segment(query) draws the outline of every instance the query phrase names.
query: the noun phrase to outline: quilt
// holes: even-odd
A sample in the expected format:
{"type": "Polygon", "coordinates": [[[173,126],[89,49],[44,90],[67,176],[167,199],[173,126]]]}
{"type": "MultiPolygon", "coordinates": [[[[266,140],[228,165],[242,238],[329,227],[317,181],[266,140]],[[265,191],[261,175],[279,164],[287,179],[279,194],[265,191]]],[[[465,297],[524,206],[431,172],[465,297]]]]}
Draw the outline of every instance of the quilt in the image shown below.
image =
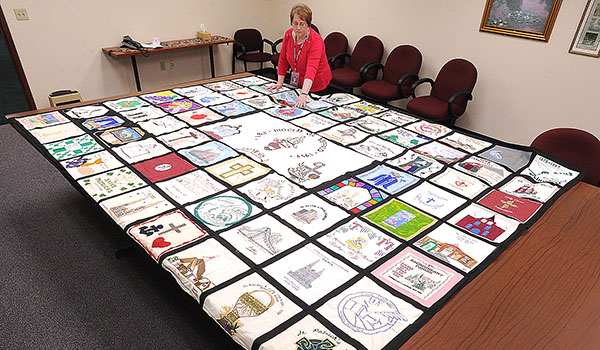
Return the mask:
{"type": "Polygon", "coordinates": [[[448,299],[482,271],[526,229],[535,223],[551,204],[584,176],[583,170],[530,148],[504,142],[463,130],[436,125],[397,108],[380,105],[347,93],[337,93],[310,101],[306,109],[289,106],[297,91],[289,86],[275,93],[264,88],[271,80],[254,76],[169,89],[14,119],[9,122],[77,188],[150,257],[149,262],[158,264],[171,274],[181,288],[236,342],[246,349],[397,349],[441,308],[448,299]]]}

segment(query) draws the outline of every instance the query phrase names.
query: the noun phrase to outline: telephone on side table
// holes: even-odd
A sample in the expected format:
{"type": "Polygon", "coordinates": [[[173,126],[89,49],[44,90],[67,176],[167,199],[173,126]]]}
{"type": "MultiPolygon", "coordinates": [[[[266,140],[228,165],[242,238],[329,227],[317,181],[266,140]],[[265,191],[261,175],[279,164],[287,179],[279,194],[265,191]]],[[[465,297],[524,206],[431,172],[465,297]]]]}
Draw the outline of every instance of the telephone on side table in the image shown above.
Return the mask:
{"type": "Polygon", "coordinates": [[[129,35],[124,35],[126,36],[123,36],[121,47],[124,48],[132,49],[133,50],[137,50],[141,51],[141,54],[146,57],[149,55],[148,50],[144,48],[142,44],[132,39],[129,35]]]}

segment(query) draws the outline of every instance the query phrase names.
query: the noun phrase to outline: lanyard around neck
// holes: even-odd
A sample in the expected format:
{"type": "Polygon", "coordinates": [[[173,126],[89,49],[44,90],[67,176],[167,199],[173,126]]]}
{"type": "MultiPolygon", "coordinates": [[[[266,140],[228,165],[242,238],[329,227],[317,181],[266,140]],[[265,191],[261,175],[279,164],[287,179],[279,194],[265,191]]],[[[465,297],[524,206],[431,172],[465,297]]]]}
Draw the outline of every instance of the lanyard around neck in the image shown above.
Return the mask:
{"type": "Polygon", "coordinates": [[[297,46],[295,39],[294,40],[294,59],[295,57],[294,71],[296,71],[296,68],[299,57],[306,41],[307,40],[310,33],[310,28],[304,39],[301,46],[299,51],[296,54],[297,46]]]}

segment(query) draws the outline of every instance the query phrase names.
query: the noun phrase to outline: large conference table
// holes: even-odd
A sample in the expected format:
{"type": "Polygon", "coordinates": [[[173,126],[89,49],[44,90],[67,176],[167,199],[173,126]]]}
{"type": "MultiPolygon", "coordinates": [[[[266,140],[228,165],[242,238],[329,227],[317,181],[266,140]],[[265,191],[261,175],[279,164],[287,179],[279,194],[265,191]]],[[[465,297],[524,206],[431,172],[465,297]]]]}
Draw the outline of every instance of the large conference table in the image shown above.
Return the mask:
{"type": "MultiPolygon", "coordinates": [[[[456,294],[400,348],[402,349],[600,349],[600,263],[595,244],[600,232],[600,188],[584,183],[578,183],[558,199],[533,226],[524,232],[482,272],[456,294]]],[[[228,79],[247,77],[248,72],[233,75],[165,87],[150,92],[228,79]]],[[[8,115],[9,119],[66,108],[62,106],[58,108],[51,108],[8,115]]],[[[71,105],[76,106],[109,100],[105,98],[71,105]]],[[[109,99],[138,95],[134,93],[113,97],[109,99]]]]}
{"type": "Polygon", "coordinates": [[[600,259],[593,243],[600,234],[600,188],[584,183],[579,183],[558,199],[540,220],[518,238],[486,269],[454,296],[420,329],[403,345],[400,349],[600,349],[600,259]]]}

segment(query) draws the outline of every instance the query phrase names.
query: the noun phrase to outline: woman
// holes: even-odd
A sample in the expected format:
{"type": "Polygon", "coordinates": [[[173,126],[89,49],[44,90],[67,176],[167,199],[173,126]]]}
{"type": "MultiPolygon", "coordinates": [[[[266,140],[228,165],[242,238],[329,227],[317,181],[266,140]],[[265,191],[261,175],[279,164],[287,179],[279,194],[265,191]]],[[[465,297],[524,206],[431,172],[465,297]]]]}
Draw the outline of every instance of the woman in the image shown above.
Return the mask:
{"type": "Polygon", "coordinates": [[[328,64],[323,40],[318,33],[310,29],[312,18],[312,11],[306,4],[297,4],[292,7],[290,14],[290,19],[292,27],[284,35],[278,67],[278,79],[277,83],[268,87],[271,91],[282,87],[286,73],[291,68],[290,84],[301,88],[301,93],[296,103],[296,107],[304,107],[309,92],[316,92],[325,89],[328,85],[332,77],[331,71],[328,64]]]}

